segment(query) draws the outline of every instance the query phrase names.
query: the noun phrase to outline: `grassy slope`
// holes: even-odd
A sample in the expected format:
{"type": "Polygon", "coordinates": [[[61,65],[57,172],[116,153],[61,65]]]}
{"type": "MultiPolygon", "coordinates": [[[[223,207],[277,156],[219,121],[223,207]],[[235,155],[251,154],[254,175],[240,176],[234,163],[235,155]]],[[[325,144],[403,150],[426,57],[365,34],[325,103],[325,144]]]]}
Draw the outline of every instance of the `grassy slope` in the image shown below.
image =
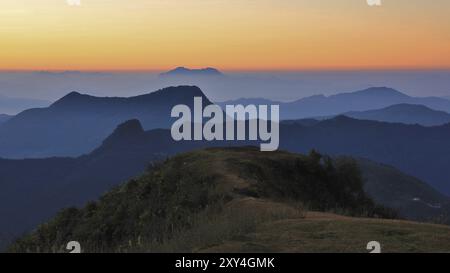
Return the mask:
{"type": "Polygon", "coordinates": [[[201,250],[203,252],[286,252],[302,253],[306,252],[329,253],[341,252],[364,253],[369,252],[366,248],[368,241],[379,241],[383,252],[389,253],[442,252],[450,252],[450,227],[446,226],[396,220],[345,217],[334,214],[315,212],[308,212],[304,219],[286,219],[267,222],[259,226],[253,231],[243,235],[236,239],[227,241],[201,250]]]}
{"type": "Polygon", "coordinates": [[[67,209],[33,233],[21,239],[9,249],[13,252],[54,252],[63,251],[66,243],[73,240],[79,241],[86,252],[170,252],[229,251],[334,251],[364,251],[368,241],[377,240],[386,244],[386,251],[445,251],[445,246],[449,245],[450,230],[446,227],[398,222],[377,219],[351,218],[307,213],[307,209],[322,211],[332,211],[347,215],[372,217],[389,216],[389,211],[374,205],[364,192],[361,177],[354,163],[347,159],[332,161],[314,154],[304,156],[282,152],[262,153],[253,148],[235,148],[221,149],[215,148],[178,155],[159,166],[154,166],[150,172],[115,189],[105,195],[97,202],[88,204],[84,209],[67,209]],[[403,244],[410,240],[414,245],[403,244]]]}

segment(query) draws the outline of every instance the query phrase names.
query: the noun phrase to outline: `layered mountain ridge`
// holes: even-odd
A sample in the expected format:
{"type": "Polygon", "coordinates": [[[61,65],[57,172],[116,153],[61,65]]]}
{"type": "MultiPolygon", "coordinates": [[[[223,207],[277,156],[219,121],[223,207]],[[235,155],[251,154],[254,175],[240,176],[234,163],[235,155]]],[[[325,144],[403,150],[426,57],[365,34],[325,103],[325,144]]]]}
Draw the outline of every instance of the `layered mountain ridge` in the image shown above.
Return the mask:
{"type": "Polygon", "coordinates": [[[171,108],[178,104],[184,104],[193,107],[193,97],[202,97],[204,105],[212,104],[198,87],[190,86],[179,86],[166,88],[147,94],[128,98],[110,97],[95,97],[74,92],[70,93],[46,108],[30,109],[23,112],[3,123],[0,127],[0,157],[9,158],[36,158],[54,156],[78,156],[89,152],[102,143],[100,142],[111,133],[117,125],[130,119],[139,119],[146,130],[157,128],[169,128],[174,120],[171,116],[171,108]]]}

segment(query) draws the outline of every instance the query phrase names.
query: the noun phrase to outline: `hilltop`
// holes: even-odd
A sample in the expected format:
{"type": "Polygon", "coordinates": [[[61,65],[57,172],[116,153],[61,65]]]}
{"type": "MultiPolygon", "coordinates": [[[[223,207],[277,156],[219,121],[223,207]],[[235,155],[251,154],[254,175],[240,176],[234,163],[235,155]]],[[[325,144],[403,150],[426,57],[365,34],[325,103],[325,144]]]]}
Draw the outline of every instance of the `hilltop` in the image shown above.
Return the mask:
{"type": "Polygon", "coordinates": [[[67,241],[76,240],[80,242],[85,252],[166,252],[274,251],[333,251],[342,252],[351,251],[364,252],[368,240],[380,239],[386,244],[386,251],[445,251],[445,241],[450,242],[450,227],[381,219],[395,217],[395,213],[391,210],[378,205],[364,192],[362,176],[355,162],[347,158],[334,159],[312,152],[307,156],[282,152],[261,153],[254,147],[238,148],[211,148],[178,155],[159,164],[153,164],[145,174],[113,189],[101,197],[98,201],[89,203],[82,209],[73,208],[65,209],[50,221],[42,225],[34,232],[19,240],[10,247],[11,252],[37,251],[42,252],[54,252],[63,251],[67,241]],[[416,237],[433,234],[440,235],[428,241],[421,246],[422,239],[416,237]],[[409,244],[399,244],[407,239],[414,240],[409,244]],[[320,242],[315,248],[313,242],[320,242]]]}

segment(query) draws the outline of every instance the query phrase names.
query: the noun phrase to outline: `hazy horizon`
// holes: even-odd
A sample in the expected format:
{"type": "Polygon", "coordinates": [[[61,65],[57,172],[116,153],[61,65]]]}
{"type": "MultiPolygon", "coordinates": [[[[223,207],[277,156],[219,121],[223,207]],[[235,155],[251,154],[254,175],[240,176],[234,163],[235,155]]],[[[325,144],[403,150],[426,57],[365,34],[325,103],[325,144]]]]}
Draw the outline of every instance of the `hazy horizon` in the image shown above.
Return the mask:
{"type": "Polygon", "coordinates": [[[225,74],[220,77],[198,77],[166,78],[159,77],[159,72],[104,72],[100,71],[92,72],[67,71],[63,72],[0,72],[0,95],[14,97],[54,101],[73,91],[98,96],[118,96],[127,97],[152,92],[165,87],[177,85],[198,85],[212,101],[222,101],[236,99],[244,97],[251,98],[263,98],[282,101],[290,101],[313,95],[331,95],[344,92],[350,92],[372,87],[384,86],[396,89],[408,95],[421,97],[432,96],[446,97],[450,95],[450,70],[367,70],[365,71],[308,71],[286,72],[263,72],[259,71],[247,72],[233,72],[221,71],[225,74]]]}

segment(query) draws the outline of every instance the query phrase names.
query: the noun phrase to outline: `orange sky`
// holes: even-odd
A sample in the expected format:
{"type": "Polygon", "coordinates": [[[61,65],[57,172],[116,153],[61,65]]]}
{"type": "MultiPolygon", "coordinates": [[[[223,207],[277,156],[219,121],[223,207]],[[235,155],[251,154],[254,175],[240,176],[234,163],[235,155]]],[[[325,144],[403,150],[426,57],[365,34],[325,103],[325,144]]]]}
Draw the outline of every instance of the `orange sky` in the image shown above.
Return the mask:
{"type": "Polygon", "coordinates": [[[285,70],[308,69],[403,68],[450,68],[450,0],[383,0],[382,7],[369,7],[364,0],[81,0],[82,5],[77,7],[67,5],[65,0],[0,0],[0,70],[162,70],[179,66],[200,67],[211,66],[226,70],[285,70]]]}

